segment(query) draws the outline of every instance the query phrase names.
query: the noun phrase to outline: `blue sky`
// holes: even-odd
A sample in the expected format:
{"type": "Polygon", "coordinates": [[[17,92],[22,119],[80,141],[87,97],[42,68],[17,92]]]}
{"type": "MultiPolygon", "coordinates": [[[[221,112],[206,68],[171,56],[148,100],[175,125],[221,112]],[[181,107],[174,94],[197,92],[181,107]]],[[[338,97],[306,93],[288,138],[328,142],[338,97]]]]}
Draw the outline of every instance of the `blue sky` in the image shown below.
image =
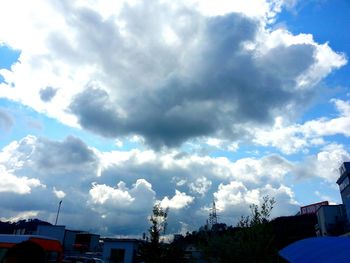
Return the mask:
{"type": "Polygon", "coordinates": [[[169,232],[176,233],[194,230],[205,223],[212,200],[216,201],[221,221],[233,225],[240,216],[249,213],[249,204],[260,202],[264,195],[273,196],[277,202],[273,216],[293,215],[304,205],[325,200],[336,203],[341,202],[336,180],[340,163],[350,160],[349,144],[350,106],[348,91],[350,68],[347,61],[350,51],[350,3],[344,0],[308,1],[219,1],[214,5],[209,1],[160,1],[134,3],[106,1],[52,4],[39,2],[25,4],[8,1],[0,4],[0,22],[10,26],[0,29],[0,189],[2,221],[36,217],[53,222],[58,202],[63,200],[60,222],[71,228],[87,229],[106,235],[141,235],[148,227],[147,218],[154,203],[169,207],[169,232]],[[19,12],[16,5],[28,5],[19,12]]]}

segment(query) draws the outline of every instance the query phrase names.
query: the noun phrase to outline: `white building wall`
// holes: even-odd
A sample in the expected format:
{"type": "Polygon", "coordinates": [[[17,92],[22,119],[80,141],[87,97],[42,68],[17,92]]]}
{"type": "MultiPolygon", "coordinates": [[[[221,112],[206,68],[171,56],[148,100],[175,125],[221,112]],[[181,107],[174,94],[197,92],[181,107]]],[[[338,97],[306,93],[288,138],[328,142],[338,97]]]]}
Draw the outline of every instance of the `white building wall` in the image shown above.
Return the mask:
{"type": "Polygon", "coordinates": [[[122,263],[132,263],[133,261],[134,250],[138,247],[135,241],[128,241],[124,240],[120,241],[116,240],[114,241],[105,241],[103,247],[103,251],[102,258],[106,263],[110,263],[110,257],[112,249],[122,249],[125,251],[124,262],[122,263]]]}

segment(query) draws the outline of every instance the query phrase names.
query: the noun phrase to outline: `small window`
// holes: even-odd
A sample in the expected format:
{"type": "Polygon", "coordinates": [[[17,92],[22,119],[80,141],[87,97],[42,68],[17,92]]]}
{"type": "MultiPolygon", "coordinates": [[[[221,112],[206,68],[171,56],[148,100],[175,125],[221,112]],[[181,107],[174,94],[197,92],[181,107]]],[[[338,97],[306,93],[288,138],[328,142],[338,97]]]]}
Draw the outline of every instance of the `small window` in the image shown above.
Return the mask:
{"type": "Polygon", "coordinates": [[[109,259],[111,263],[113,262],[114,263],[124,263],[125,254],[125,250],[123,249],[111,249],[110,259],[109,259]]]}
{"type": "Polygon", "coordinates": [[[349,184],[350,182],[349,181],[349,177],[345,177],[345,178],[339,186],[340,190],[341,191],[346,188],[349,184]]]}

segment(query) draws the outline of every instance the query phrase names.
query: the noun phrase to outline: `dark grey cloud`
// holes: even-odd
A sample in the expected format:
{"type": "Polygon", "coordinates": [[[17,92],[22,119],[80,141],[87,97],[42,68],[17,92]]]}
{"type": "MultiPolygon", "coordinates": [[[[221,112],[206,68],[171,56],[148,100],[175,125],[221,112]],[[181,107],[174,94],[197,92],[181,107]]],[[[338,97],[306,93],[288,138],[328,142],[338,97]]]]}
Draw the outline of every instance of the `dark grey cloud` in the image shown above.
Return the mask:
{"type": "Polygon", "coordinates": [[[42,101],[46,102],[50,102],[55,96],[57,92],[57,89],[56,89],[52,87],[47,87],[45,88],[40,90],[40,97],[42,101]]]}
{"type": "Polygon", "coordinates": [[[80,165],[85,166],[98,161],[94,153],[84,142],[77,138],[72,136],[68,136],[64,141],[60,142],[49,140],[44,138],[40,138],[37,142],[34,154],[37,166],[41,169],[61,169],[65,167],[70,167],[74,166],[76,167],[80,165]]]}
{"type": "Polygon", "coordinates": [[[142,135],[153,147],[168,146],[176,146],[191,138],[221,134],[229,138],[234,138],[242,135],[236,126],[269,124],[278,113],[288,114],[283,107],[291,106],[301,109],[311,94],[310,90],[304,91],[295,89],[297,77],[311,66],[314,61],[314,47],[310,45],[279,46],[271,50],[263,56],[257,58],[253,53],[244,49],[243,44],[254,39],[259,26],[256,22],[237,14],[232,14],[226,16],[207,19],[205,28],[201,34],[201,43],[188,55],[188,72],[179,74],[172,74],[161,81],[146,89],[133,91],[132,84],[130,88],[130,93],[119,100],[113,100],[110,95],[114,91],[106,91],[101,87],[89,87],[76,96],[70,107],[71,111],[77,116],[81,125],[85,128],[108,137],[114,137],[133,134],[142,135]],[[127,113],[122,115],[119,109],[127,113]]]}
{"type": "Polygon", "coordinates": [[[32,210],[37,211],[44,210],[52,212],[57,209],[53,206],[51,208],[51,204],[55,198],[51,194],[47,195],[48,191],[44,188],[38,188],[29,195],[20,195],[13,193],[1,193],[2,205],[2,209],[7,209],[11,210],[15,212],[20,212],[28,210],[32,210]],[[43,198],[44,195],[47,198],[43,198]]]}
{"type": "Polygon", "coordinates": [[[11,115],[4,109],[0,108],[0,129],[7,131],[11,129],[11,128],[14,124],[14,121],[11,115]]]}
{"type": "Polygon", "coordinates": [[[3,164],[7,169],[11,170],[15,169],[16,176],[34,178],[45,181],[45,184],[50,191],[55,187],[60,190],[68,191],[75,190],[76,187],[87,190],[90,188],[93,181],[97,176],[98,164],[99,160],[95,153],[82,141],[78,137],[68,136],[64,141],[57,141],[44,138],[37,138],[32,136],[28,136],[19,141],[14,153],[13,154],[14,158],[3,164]],[[21,163],[24,165],[17,167],[15,163],[21,163]]]}
{"type": "Polygon", "coordinates": [[[68,35],[63,32],[54,32],[47,38],[48,44],[52,49],[52,59],[63,60],[71,64],[99,66],[99,73],[94,74],[82,92],[75,96],[68,110],[76,116],[82,127],[101,135],[112,138],[135,134],[144,137],[149,145],[156,148],[164,146],[178,146],[189,139],[214,136],[232,140],[248,136],[246,131],[253,125],[270,125],[276,115],[289,117],[305,108],[312,97],[313,89],[297,89],[297,78],[303,73],[309,70],[316,61],[315,54],[315,46],[311,44],[278,45],[263,51],[246,48],[250,44],[254,45],[262,34],[268,34],[261,22],[237,13],[214,17],[206,17],[180,4],[173,7],[166,3],[155,0],[141,3],[130,6],[126,4],[116,16],[123,23],[119,24],[111,17],[106,19],[94,10],[84,7],[79,7],[68,1],[63,1],[57,6],[65,16],[66,23],[72,32],[68,35]],[[171,30],[173,38],[165,38],[167,30],[171,30]],[[73,45],[74,41],[80,45],[73,45]]]}
{"type": "Polygon", "coordinates": [[[117,134],[123,134],[123,124],[121,123],[121,119],[119,115],[113,106],[111,101],[107,92],[103,90],[98,88],[94,88],[90,87],[78,95],[70,106],[70,110],[79,116],[79,121],[82,126],[88,129],[107,137],[113,137],[117,134]]]}

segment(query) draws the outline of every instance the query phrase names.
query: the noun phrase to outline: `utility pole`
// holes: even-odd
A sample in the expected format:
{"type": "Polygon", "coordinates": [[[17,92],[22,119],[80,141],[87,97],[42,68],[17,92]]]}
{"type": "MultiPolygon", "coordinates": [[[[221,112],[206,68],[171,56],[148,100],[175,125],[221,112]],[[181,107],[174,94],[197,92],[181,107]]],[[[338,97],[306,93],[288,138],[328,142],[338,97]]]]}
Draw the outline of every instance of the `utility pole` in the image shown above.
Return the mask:
{"type": "Polygon", "coordinates": [[[61,206],[62,202],[62,199],[59,203],[58,209],[55,222],[55,225],[57,225],[57,223],[58,219],[61,206]]]}

